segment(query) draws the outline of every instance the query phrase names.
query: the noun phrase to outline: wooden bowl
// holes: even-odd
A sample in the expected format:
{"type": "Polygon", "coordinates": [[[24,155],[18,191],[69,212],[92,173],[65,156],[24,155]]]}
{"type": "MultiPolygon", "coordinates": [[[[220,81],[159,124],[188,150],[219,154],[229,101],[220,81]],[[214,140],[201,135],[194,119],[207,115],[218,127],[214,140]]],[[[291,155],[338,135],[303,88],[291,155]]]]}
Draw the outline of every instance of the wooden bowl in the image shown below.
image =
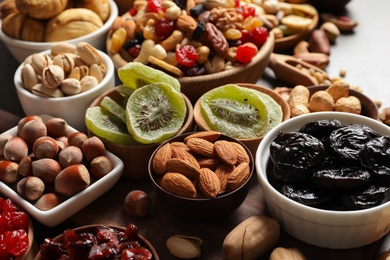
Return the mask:
{"type": "Polygon", "coordinates": [[[298,43],[303,40],[306,40],[312,32],[317,27],[319,20],[319,15],[317,11],[316,13],[312,18],[312,23],[304,30],[296,34],[291,35],[284,37],[275,39],[274,53],[275,52],[277,53],[282,52],[288,50],[292,48],[298,43]]]}
{"type": "Polygon", "coordinates": [[[153,172],[152,161],[158,150],[166,143],[183,142],[184,138],[193,133],[186,133],[172,138],[161,144],[156,150],[151,157],[148,166],[149,176],[152,182],[153,188],[157,198],[170,212],[178,216],[186,218],[195,219],[196,221],[200,219],[205,220],[226,218],[242,204],[247,196],[251,184],[251,180],[254,170],[254,160],[248,148],[241,142],[235,139],[225,135],[221,135],[218,140],[226,140],[230,142],[236,142],[242,145],[250,157],[250,175],[246,181],[238,188],[230,192],[219,195],[215,198],[207,198],[203,197],[199,198],[189,198],[175,195],[162,188],[159,184],[159,177],[153,172]]]}
{"type": "MultiPolygon", "coordinates": [[[[102,226],[111,228],[119,231],[123,232],[127,229],[124,227],[117,226],[113,225],[97,224],[91,224],[93,225],[89,225],[78,227],[73,229],[76,233],[80,234],[81,233],[90,233],[94,234],[97,227],[102,227],[102,226]]],[[[152,260],[159,260],[159,257],[156,251],[152,245],[146,238],[139,234],[138,236],[138,240],[137,240],[140,244],[142,246],[148,249],[152,254],[152,260]]],[[[61,234],[53,238],[54,242],[61,243],[63,239],[63,234],[61,234]]],[[[34,260],[43,260],[43,258],[40,251],[39,251],[35,257],[34,260]]]]}
{"type": "MultiPolygon", "coordinates": [[[[257,85],[253,84],[240,83],[236,85],[248,88],[255,89],[270,96],[282,107],[283,117],[282,122],[290,118],[290,111],[289,107],[287,103],[280,95],[276,93],[271,89],[257,85]]],[[[207,124],[201,112],[200,107],[200,100],[199,98],[194,107],[194,119],[196,124],[197,130],[212,130],[207,124]]],[[[241,142],[247,146],[251,153],[254,158],[258,147],[260,143],[264,136],[259,137],[255,138],[241,139],[237,139],[241,142]]]]}
{"type": "MultiPolygon", "coordinates": [[[[349,96],[353,96],[357,97],[360,101],[362,108],[361,116],[362,115],[369,117],[373,119],[378,120],[378,116],[379,114],[377,105],[369,98],[365,95],[359,92],[352,89],[350,89],[349,92],[349,96]]],[[[309,86],[308,89],[310,92],[310,96],[317,91],[321,90],[325,90],[330,86],[328,85],[320,85],[316,86],[309,86]]]]}
{"type": "MultiPolygon", "coordinates": [[[[229,70],[207,75],[178,77],[178,79],[181,84],[181,90],[184,95],[186,95],[193,105],[200,97],[200,96],[209,90],[222,85],[230,83],[238,83],[242,82],[249,83],[256,83],[261,77],[268,63],[271,54],[273,50],[275,41],[273,33],[270,33],[268,38],[249,64],[236,67],[229,70]]],[[[110,31],[107,36],[107,42],[106,47],[108,55],[110,56],[114,63],[115,68],[118,69],[128,63],[119,53],[111,53],[111,45],[112,31],[110,31]]]]}
{"type": "MultiPolygon", "coordinates": [[[[133,146],[123,145],[114,143],[107,140],[103,138],[101,138],[107,150],[108,150],[120,158],[124,163],[124,168],[122,176],[132,178],[148,178],[148,172],[147,168],[149,159],[152,154],[156,148],[160,145],[159,143],[153,144],[133,146]]],[[[178,135],[184,133],[189,132],[193,130],[193,107],[191,103],[187,97],[183,94],[182,94],[187,106],[187,112],[184,123],[182,127],[177,134],[178,135]]],[[[120,104],[123,104],[124,97],[117,91],[118,87],[116,87],[107,91],[98,97],[91,103],[90,107],[99,106],[102,99],[106,96],[108,96],[120,104]]],[[[90,136],[97,135],[88,129],[88,135],[90,136]]]]}

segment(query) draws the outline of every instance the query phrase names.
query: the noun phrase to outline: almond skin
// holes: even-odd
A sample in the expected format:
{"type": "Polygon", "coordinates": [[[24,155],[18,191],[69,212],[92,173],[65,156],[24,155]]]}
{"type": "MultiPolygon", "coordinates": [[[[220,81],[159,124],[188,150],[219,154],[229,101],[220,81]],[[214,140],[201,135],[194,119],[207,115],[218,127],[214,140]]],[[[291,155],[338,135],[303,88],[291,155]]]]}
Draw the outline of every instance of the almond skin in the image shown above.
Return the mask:
{"type": "Polygon", "coordinates": [[[195,166],[199,169],[200,169],[199,163],[198,162],[196,158],[189,152],[188,151],[181,148],[175,148],[177,149],[172,149],[172,158],[177,158],[182,159],[189,162],[191,164],[195,166]]]}
{"type": "Polygon", "coordinates": [[[200,169],[200,174],[198,183],[199,189],[205,197],[214,198],[219,194],[221,186],[220,187],[220,182],[218,177],[214,172],[207,168],[204,168],[200,169]]]}
{"type": "Polygon", "coordinates": [[[90,175],[87,168],[82,164],[75,164],[77,165],[72,165],[66,168],[59,173],[55,179],[54,183],[56,192],[62,195],[68,196],[68,197],[72,196],[88,187],[90,183],[90,175]]]}
{"type": "Polygon", "coordinates": [[[239,164],[243,162],[249,163],[250,162],[250,158],[247,152],[244,147],[240,144],[236,142],[231,142],[231,143],[236,150],[237,154],[237,163],[239,164]]]}
{"type": "Polygon", "coordinates": [[[203,139],[201,138],[191,138],[187,140],[187,146],[194,152],[200,155],[208,157],[216,157],[216,154],[214,148],[214,143],[211,142],[203,139]]]}
{"type": "Polygon", "coordinates": [[[184,142],[186,143],[188,139],[193,138],[199,138],[212,142],[214,142],[219,139],[219,138],[222,134],[221,132],[213,131],[200,131],[202,132],[197,132],[193,134],[189,135],[188,136],[184,138],[184,142]]]}
{"type": "Polygon", "coordinates": [[[219,140],[214,143],[215,154],[216,153],[218,157],[218,159],[219,157],[223,163],[230,165],[234,165],[237,163],[238,155],[236,150],[232,144],[231,143],[231,142],[224,140],[219,140]]]}
{"type": "Polygon", "coordinates": [[[237,166],[235,170],[229,175],[227,186],[228,186],[229,190],[233,190],[237,189],[243,185],[248,178],[250,174],[250,170],[249,163],[241,163],[241,164],[237,166]]]}
{"type": "Polygon", "coordinates": [[[172,158],[172,149],[170,143],[166,143],[166,144],[160,147],[156,152],[153,158],[152,165],[153,170],[155,174],[160,175],[164,174],[167,170],[166,169],[166,162],[170,159],[172,158]]]}
{"type": "Polygon", "coordinates": [[[196,197],[197,192],[195,187],[191,180],[184,176],[184,175],[180,173],[166,172],[168,173],[164,174],[161,180],[160,184],[163,189],[169,192],[178,196],[190,198],[192,198],[196,197]]]}
{"type": "Polygon", "coordinates": [[[166,163],[166,171],[171,172],[176,172],[181,173],[190,179],[193,180],[198,178],[200,174],[199,171],[199,166],[198,164],[194,166],[194,165],[189,162],[189,161],[177,158],[170,158],[166,163]]]}
{"type": "Polygon", "coordinates": [[[220,184],[221,188],[219,194],[226,192],[227,183],[230,175],[235,169],[236,167],[233,165],[224,164],[220,164],[215,171],[215,173],[218,177],[220,181],[220,184]]]}

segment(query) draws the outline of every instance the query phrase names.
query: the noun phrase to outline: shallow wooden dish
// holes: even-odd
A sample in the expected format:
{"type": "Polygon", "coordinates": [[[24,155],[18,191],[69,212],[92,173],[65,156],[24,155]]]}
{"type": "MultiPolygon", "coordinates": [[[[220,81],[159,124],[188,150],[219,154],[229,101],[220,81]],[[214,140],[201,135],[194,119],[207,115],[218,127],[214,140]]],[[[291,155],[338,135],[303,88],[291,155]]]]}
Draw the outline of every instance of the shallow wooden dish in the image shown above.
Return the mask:
{"type": "Polygon", "coordinates": [[[314,29],[316,29],[317,26],[319,21],[319,15],[317,11],[316,13],[312,18],[312,22],[309,26],[309,27],[299,33],[284,37],[276,39],[275,40],[274,52],[282,52],[288,50],[292,48],[298,43],[303,40],[306,40],[314,29]]]}
{"type": "MultiPolygon", "coordinates": [[[[200,96],[209,90],[228,83],[238,83],[242,82],[249,83],[256,83],[261,77],[269,62],[270,56],[273,51],[275,41],[273,33],[270,33],[267,40],[259,50],[250,63],[225,71],[212,74],[189,77],[190,76],[182,77],[178,77],[178,79],[181,84],[181,90],[184,95],[186,95],[193,105],[198,100],[200,96]]],[[[115,68],[118,69],[128,63],[119,53],[115,54],[111,52],[111,45],[112,31],[110,31],[107,36],[107,42],[106,47],[108,55],[110,56],[114,63],[115,68]]]]}
{"type": "MultiPolygon", "coordinates": [[[[236,85],[248,88],[255,89],[266,94],[270,96],[282,107],[283,117],[282,121],[288,120],[290,117],[290,111],[289,107],[287,103],[280,95],[276,93],[271,89],[257,85],[253,84],[240,83],[236,85]]],[[[201,113],[200,106],[200,99],[198,99],[194,107],[194,119],[196,124],[197,130],[212,130],[207,124],[204,119],[201,113]]],[[[251,153],[254,158],[259,145],[264,136],[261,136],[256,138],[242,139],[237,139],[241,142],[247,146],[251,153]]]]}
{"type": "MultiPolygon", "coordinates": [[[[113,225],[99,224],[91,224],[93,225],[88,225],[79,227],[72,229],[77,232],[75,233],[89,232],[94,233],[95,228],[99,227],[100,226],[106,226],[123,232],[127,229],[124,227],[117,226],[113,225]]],[[[138,241],[140,245],[146,247],[152,254],[152,260],[159,260],[159,257],[156,251],[152,245],[146,238],[139,234],[138,237],[138,241]]],[[[61,234],[52,239],[56,242],[61,242],[63,237],[63,234],[61,234]]],[[[40,250],[35,257],[34,260],[41,260],[43,259],[41,255],[40,250]]]]}
{"type": "MultiPolygon", "coordinates": [[[[117,156],[123,161],[124,165],[123,175],[121,176],[132,178],[148,178],[148,170],[147,170],[149,158],[157,147],[160,145],[159,143],[146,145],[131,146],[116,144],[102,138],[101,138],[104,143],[107,150],[111,152],[117,156]]],[[[193,130],[193,107],[191,103],[187,97],[183,93],[183,96],[187,106],[187,112],[186,116],[185,121],[181,129],[177,135],[184,133],[189,132],[193,130]]],[[[124,97],[117,91],[118,87],[116,87],[107,91],[98,97],[91,103],[90,107],[99,106],[101,101],[106,96],[108,96],[120,104],[122,104],[124,97]]],[[[88,136],[97,135],[88,129],[88,136]]]]}
{"type": "MultiPolygon", "coordinates": [[[[358,98],[360,100],[362,109],[361,115],[363,115],[369,117],[373,119],[378,120],[378,114],[379,114],[377,105],[369,98],[365,95],[364,94],[359,92],[352,89],[350,89],[349,92],[349,96],[354,96],[358,98]]],[[[316,86],[309,86],[308,89],[310,92],[310,96],[317,91],[326,89],[330,86],[328,85],[320,85],[316,86]]]]}

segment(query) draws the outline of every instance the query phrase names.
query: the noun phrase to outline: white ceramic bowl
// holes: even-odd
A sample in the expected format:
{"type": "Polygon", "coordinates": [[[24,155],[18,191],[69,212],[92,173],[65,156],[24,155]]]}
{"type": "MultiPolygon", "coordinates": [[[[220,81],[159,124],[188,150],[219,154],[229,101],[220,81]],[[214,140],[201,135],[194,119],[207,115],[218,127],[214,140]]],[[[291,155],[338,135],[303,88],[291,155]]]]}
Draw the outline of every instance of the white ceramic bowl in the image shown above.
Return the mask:
{"type": "Polygon", "coordinates": [[[273,217],[278,220],[282,228],[288,233],[298,239],[315,246],[338,249],[345,249],[358,247],[369,244],[379,239],[385,235],[390,231],[390,202],[369,209],[350,211],[337,211],[316,209],[299,203],[287,198],[277,191],[268,181],[266,175],[266,166],[270,158],[269,148],[271,143],[280,131],[285,132],[297,131],[305,124],[309,122],[325,119],[337,119],[344,124],[351,124],[356,123],[365,125],[370,127],[382,135],[390,135],[390,128],[382,123],[373,119],[363,116],[339,112],[318,112],[296,117],[283,122],[271,130],[264,138],[260,144],[256,154],[255,163],[257,172],[257,176],[262,188],[268,210],[273,217]]]}
{"type": "MultiPolygon", "coordinates": [[[[31,115],[48,114],[55,117],[59,117],[65,119],[68,123],[70,125],[80,131],[86,132],[87,129],[85,123],[85,114],[86,110],[94,99],[104,92],[111,88],[115,87],[115,76],[113,63],[109,56],[101,51],[98,51],[103,59],[103,63],[107,69],[106,75],[99,85],[87,91],[73,96],[69,96],[58,98],[46,98],[35,95],[23,87],[21,80],[21,72],[23,65],[21,64],[16,71],[14,77],[14,82],[17,94],[25,115],[31,115]]],[[[51,52],[48,50],[43,52],[47,54],[51,52]]]]}
{"type": "MultiPolygon", "coordinates": [[[[57,206],[49,210],[45,211],[39,209],[19,195],[16,191],[4,183],[0,181],[0,187],[1,193],[12,200],[31,216],[43,224],[50,227],[55,226],[64,221],[85,207],[110,189],[120,178],[123,170],[124,164],[117,156],[106,150],[105,155],[113,162],[113,170],[102,178],[90,184],[86,189],[67,199],[57,206]]],[[[3,133],[16,136],[17,132],[17,126],[3,133]]],[[[68,134],[78,131],[70,126],[68,126],[68,134]]],[[[45,120],[51,117],[47,115],[39,115],[45,120]]]]}
{"type": "MultiPolygon", "coordinates": [[[[0,39],[3,41],[7,48],[19,63],[22,63],[25,59],[27,57],[32,54],[44,51],[49,49],[53,42],[35,42],[18,40],[10,37],[3,33],[1,29],[1,19],[0,21],[0,39]]],[[[110,6],[110,15],[108,19],[101,28],[87,35],[66,41],[75,45],[79,42],[87,42],[96,48],[100,50],[105,50],[106,40],[106,36],[113,22],[118,15],[118,8],[114,0],[109,0],[110,6]]]]}

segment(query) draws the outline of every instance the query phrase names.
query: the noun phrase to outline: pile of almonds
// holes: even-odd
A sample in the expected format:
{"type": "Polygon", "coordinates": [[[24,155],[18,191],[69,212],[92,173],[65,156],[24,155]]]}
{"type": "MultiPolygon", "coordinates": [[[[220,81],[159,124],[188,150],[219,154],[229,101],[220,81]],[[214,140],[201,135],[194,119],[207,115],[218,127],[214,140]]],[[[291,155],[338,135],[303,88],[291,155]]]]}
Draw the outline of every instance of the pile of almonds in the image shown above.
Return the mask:
{"type": "Polygon", "coordinates": [[[98,137],[88,137],[85,133],[79,132],[69,133],[66,121],[61,118],[51,118],[45,121],[40,116],[32,115],[21,119],[17,126],[17,132],[15,136],[6,133],[0,134],[0,180],[12,187],[23,197],[42,210],[48,210],[58,205],[63,201],[88,187],[92,183],[109,173],[113,168],[112,162],[105,154],[105,148],[103,143],[98,137]]]}
{"type": "Polygon", "coordinates": [[[215,198],[221,194],[230,192],[239,188],[247,181],[251,173],[250,166],[250,156],[245,149],[239,142],[229,141],[220,138],[222,133],[214,131],[204,131],[191,134],[185,137],[183,142],[173,142],[165,144],[157,150],[152,160],[152,166],[153,172],[162,188],[167,191],[178,196],[190,198],[215,198]]]}

